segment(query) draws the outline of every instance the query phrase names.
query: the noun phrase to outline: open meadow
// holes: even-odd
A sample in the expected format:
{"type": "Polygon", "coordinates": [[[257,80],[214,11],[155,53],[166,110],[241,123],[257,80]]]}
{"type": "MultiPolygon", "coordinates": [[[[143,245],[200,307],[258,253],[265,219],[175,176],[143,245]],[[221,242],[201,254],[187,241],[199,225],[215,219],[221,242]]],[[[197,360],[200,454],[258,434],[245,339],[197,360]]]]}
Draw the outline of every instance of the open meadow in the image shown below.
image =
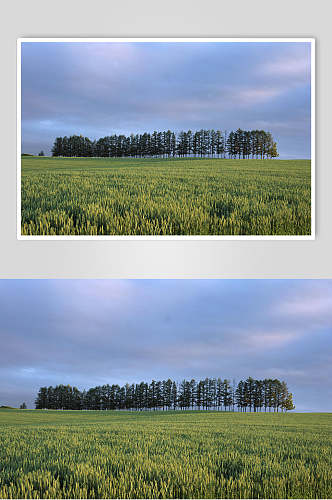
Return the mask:
{"type": "Polygon", "coordinates": [[[165,159],[105,158],[66,158],[22,157],[21,235],[311,235],[311,171],[310,160],[236,160],[204,158],[165,159]]]}
{"type": "Polygon", "coordinates": [[[332,414],[301,414],[170,411],[166,412],[84,411],[0,410],[0,498],[332,498],[332,414]]]}

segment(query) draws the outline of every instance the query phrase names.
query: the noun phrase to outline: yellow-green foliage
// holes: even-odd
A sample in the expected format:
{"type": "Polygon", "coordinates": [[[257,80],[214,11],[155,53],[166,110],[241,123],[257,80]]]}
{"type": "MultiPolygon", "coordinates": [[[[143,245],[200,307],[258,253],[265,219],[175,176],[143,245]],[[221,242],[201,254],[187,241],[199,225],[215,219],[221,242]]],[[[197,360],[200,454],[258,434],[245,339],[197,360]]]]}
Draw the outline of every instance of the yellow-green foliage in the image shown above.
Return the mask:
{"type": "Polygon", "coordinates": [[[332,414],[247,414],[208,412],[154,412],[34,411],[0,410],[0,498],[332,498],[332,414]]]}
{"type": "Polygon", "coordinates": [[[166,159],[44,158],[22,158],[22,235],[308,235],[311,231],[310,161],[198,159],[166,159]]]}

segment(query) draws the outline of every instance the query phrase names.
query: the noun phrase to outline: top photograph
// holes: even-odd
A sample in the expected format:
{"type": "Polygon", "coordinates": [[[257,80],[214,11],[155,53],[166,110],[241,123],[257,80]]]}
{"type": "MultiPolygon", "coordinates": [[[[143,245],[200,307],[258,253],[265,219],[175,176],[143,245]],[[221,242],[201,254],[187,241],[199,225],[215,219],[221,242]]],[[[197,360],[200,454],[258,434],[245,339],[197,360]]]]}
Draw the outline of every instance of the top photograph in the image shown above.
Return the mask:
{"type": "Polygon", "coordinates": [[[24,240],[43,239],[225,239],[315,239],[315,40],[310,38],[22,38],[17,43],[17,237],[24,240]]]}

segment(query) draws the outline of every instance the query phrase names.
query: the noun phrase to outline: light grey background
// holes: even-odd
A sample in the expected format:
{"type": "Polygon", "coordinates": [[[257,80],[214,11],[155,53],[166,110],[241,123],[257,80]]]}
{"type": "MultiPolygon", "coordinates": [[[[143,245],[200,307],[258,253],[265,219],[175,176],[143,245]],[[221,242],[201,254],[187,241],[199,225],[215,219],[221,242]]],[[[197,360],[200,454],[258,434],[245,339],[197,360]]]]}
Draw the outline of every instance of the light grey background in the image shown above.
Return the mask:
{"type": "Polygon", "coordinates": [[[3,4],[0,34],[1,38],[0,51],[2,69],[0,119],[1,155],[0,188],[1,240],[0,253],[0,278],[179,278],[183,277],[212,278],[332,278],[332,236],[331,232],[332,196],[332,163],[330,157],[330,126],[332,75],[331,61],[332,43],[330,20],[332,12],[331,3],[324,0],[281,0],[274,2],[255,0],[222,1],[218,0],[170,0],[164,2],[153,0],[96,0],[90,3],[79,0],[59,0],[55,3],[42,0],[12,0],[3,4]],[[52,241],[17,241],[16,236],[16,38],[21,37],[90,37],[167,37],[210,37],[278,37],[316,37],[316,117],[316,241],[52,241]]]}

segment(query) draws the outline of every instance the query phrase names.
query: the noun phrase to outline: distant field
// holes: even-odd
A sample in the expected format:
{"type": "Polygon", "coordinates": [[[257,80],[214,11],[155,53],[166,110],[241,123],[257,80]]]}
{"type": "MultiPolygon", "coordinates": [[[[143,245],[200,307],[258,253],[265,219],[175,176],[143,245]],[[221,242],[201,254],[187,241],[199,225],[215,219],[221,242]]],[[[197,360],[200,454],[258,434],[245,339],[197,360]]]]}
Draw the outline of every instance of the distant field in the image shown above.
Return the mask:
{"type": "Polygon", "coordinates": [[[332,498],[332,414],[256,414],[205,412],[173,412],[55,411],[0,410],[0,498],[332,498]]]}
{"type": "Polygon", "coordinates": [[[55,158],[23,157],[22,162],[22,235],[309,235],[311,231],[311,189],[310,160],[236,160],[214,159],[167,159],[55,158]]]}

